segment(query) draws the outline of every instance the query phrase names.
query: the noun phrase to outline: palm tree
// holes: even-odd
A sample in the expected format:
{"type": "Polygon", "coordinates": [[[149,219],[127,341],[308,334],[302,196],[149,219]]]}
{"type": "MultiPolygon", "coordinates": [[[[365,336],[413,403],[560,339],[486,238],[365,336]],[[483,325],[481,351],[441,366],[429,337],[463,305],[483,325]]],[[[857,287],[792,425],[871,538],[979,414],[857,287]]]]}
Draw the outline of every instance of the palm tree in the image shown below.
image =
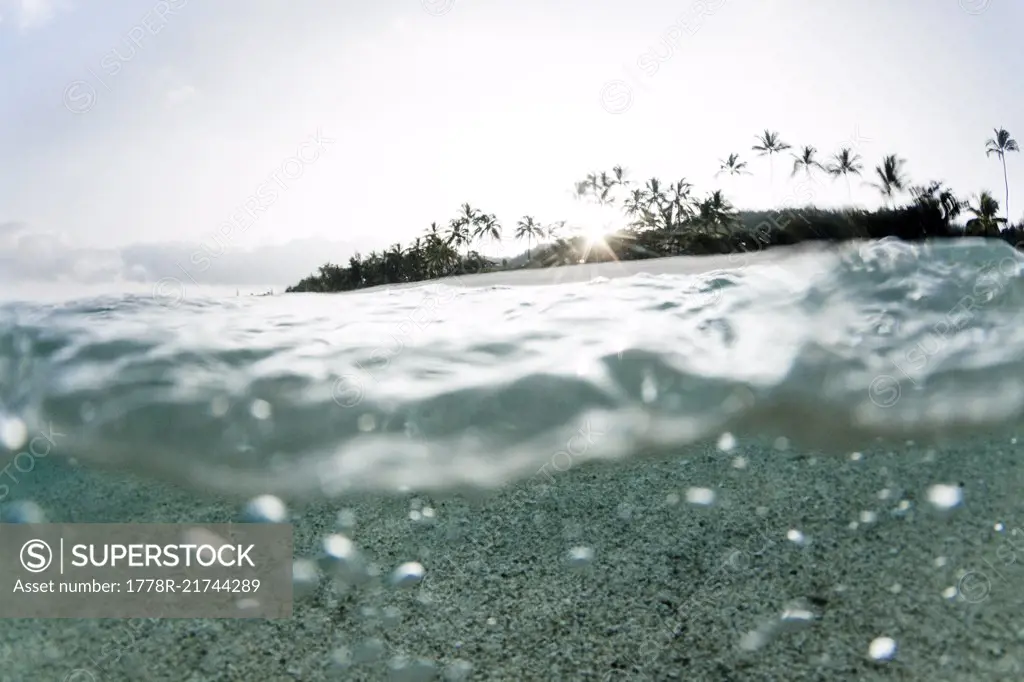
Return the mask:
{"type": "Polygon", "coordinates": [[[447,241],[458,249],[462,246],[468,246],[471,242],[473,233],[484,217],[477,209],[471,207],[468,203],[464,203],[460,208],[460,213],[449,222],[447,241]]]}
{"type": "Polygon", "coordinates": [[[494,214],[486,214],[481,216],[473,231],[473,238],[482,241],[486,239],[499,243],[501,239],[501,234],[502,228],[498,220],[494,214]]]}
{"type": "Polygon", "coordinates": [[[874,169],[879,182],[867,183],[879,191],[888,204],[892,202],[896,193],[902,191],[906,188],[908,180],[902,169],[906,161],[894,155],[884,157],[883,162],[874,169]]]}
{"type": "Polygon", "coordinates": [[[514,234],[514,239],[519,240],[525,238],[528,242],[527,262],[531,261],[531,247],[533,238],[543,236],[545,229],[530,216],[523,216],[517,224],[517,228],[514,234]]]}
{"type": "Polygon", "coordinates": [[[739,160],[739,154],[733,153],[728,156],[726,160],[719,160],[720,166],[720,170],[714,175],[717,177],[724,172],[730,175],[750,175],[750,172],[746,170],[748,163],[739,160]]]}
{"type": "Polygon", "coordinates": [[[933,208],[939,211],[943,220],[947,225],[957,218],[967,206],[967,203],[957,198],[955,194],[940,181],[933,181],[928,184],[911,187],[909,191],[919,205],[933,208]]]}
{"type": "Polygon", "coordinates": [[[994,131],[996,136],[986,141],[986,155],[997,154],[1003,166],[1006,203],[1006,212],[1007,220],[1009,217],[1009,194],[1005,154],[1006,152],[1019,151],[1018,144],[1005,129],[998,129],[994,131]]]}
{"type": "Polygon", "coordinates": [[[587,177],[583,180],[575,183],[575,194],[577,198],[582,198],[591,193],[600,206],[608,206],[615,202],[614,191],[619,187],[626,189],[633,183],[626,178],[627,172],[621,165],[617,165],[612,168],[611,174],[605,171],[588,173],[587,177]]]}
{"type": "Polygon", "coordinates": [[[383,264],[382,264],[385,283],[399,282],[403,280],[403,261],[404,251],[399,243],[395,243],[386,251],[382,254],[383,264]]]}
{"type": "Polygon", "coordinates": [[[709,231],[719,232],[724,230],[727,235],[730,228],[738,222],[738,216],[730,202],[725,198],[720,190],[716,190],[698,204],[698,211],[697,220],[699,225],[709,231]]]}
{"type": "Polygon", "coordinates": [[[845,177],[848,190],[848,203],[852,203],[852,193],[849,176],[854,175],[860,176],[862,170],[861,157],[857,154],[853,153],[851,149],[847,147],[843,147],[837,153],[833,155],[831,163],[826,168],[827,172],[835,178],[841,175],[845,177]]]}
{"type": "Polygon", "coordinates": [[[550,239],[558,239],[560,232],[565,228],[565,221],[558,221],[551,224],[544,228],[544,235],[550,239]]]}
{"type": "Polygon", "coordinates": [[[978,196],[976,205],[968,205],[967,210],[976,217],[967,222],[965,229],[967,234],[975,236],[989,236],[998,237],[1000,233],[1000,224],[1007,223],[1007,218],[998,218],[999,205],[989,192],[984,191],[978,196]]]}
{"type": "Polygon", "coordinates": [[[753,151],[757,151],[759,156],[767,155],[769,157],[770,169],[770,179],[772,191],[774,196],[774,182],[773,155],[791,148],[790,145],[782,141],[778,133],[765,129],[764,133],[756,138],[759,143],[751,147],[753,151]]]}
{"type": "Polygon", "coordinates": [[[799,155],[793,153],[794,163],[790,177],[794,177],[802,168],[806,174],[808,178],[811,178],[814,168],[825,172],[825,167],[816,160],[817,149],[813,146],[805,146],[799,155]]]}

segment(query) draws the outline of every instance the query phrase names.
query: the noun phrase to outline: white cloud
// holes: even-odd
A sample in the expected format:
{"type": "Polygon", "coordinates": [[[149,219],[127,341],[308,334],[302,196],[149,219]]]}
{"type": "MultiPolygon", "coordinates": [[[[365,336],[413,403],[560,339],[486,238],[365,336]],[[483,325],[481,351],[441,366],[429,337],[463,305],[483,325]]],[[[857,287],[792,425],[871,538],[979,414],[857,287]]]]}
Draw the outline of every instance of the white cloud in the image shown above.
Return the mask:
{"type": "Polygon", "coordinates": [[[167,103],[171,106],[176,106],[196,97],[199,93],[193,85],[185,85],[180,87],[169,90],[166,94],[167,103]]]}
{"type": "Polygon", "coordinates": [[[22,31],[40,27],[50,22],[53,18],[55,14],[55,7],[52,0],[21,0],[20,7],[19,24],[22,31]]]}
{"type": "Polygon", "coordinates": [[[171,277],[188,286],[287,286],[314,272],[324,261],[345,262],[356,249],[352,243],[321,239],[293,240],[283,244],[248,250],[224,248],[187,242],[171,242],[140,244],[111,248],[80,247],[62,233],[32,230],[22,223],[0,223],[0,283],[19,283],[34,288],[46,282],[85,285],[139,283],[154,283],[171,277]]]}

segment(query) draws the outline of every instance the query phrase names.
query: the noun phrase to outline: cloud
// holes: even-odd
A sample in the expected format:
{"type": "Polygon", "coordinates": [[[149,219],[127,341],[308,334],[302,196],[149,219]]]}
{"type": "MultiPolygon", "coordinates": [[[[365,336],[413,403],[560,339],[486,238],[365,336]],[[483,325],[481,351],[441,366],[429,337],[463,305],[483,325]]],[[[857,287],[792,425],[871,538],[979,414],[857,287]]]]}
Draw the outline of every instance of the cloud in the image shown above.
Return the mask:
{"type": "Polygon", "coordinates": [[[292,284],[314,271],[326,261],[345,262],[357,249],[352,243],[317,238],[297,240],[246,250],[239,249],[211,250],[209,245],[188,242],[140,243],[118,248],[100,248],[77,246],[60,233],[31,230],[21,222],[0,223],[0,282],[7,284],[61,283],[90,285],[155,283],[165,278],[175,278],[188,286],[284,286],[292,284]]]}
{"type": "Polygon", "coordinates": [[[56,9],[53,0],[21,0],[18,6],[19,28],[23,31],[41,27],[50,22],[55,15],[56,9]]]}
{"type": "Polygon", "coordinates": [[[199,92],[191,85],[186,85],[169,90],[166,94],[167,103],[171,106],[175,106],[183,103],[197,96],[199,92]]]}

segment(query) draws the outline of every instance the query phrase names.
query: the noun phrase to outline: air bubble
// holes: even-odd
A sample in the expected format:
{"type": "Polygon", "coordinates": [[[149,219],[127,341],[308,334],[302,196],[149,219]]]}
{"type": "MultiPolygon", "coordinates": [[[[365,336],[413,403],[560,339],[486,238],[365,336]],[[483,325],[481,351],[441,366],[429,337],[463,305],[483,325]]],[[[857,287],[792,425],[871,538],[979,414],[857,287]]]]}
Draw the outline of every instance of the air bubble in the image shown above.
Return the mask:
{"type": "Polygon", "coordinates": [[[405,656],[394,656],[388,663],[389,679],[395,682],[428,682],[436,678],[437,672],[437,666],[433,661],[423,658],[411,659],[405,656]]]}
{"type": "Polygon", "coordinates": [[[255,419],[262,420],[268,420],[272,415],[272,409],[270,404],[264,400],[259,399],[252,402],[250,406],[250,413],[255,419]]]}
{"type": "Polygon", "coordinates": [[[47,522],[43,509],[35,502],[28,500],[13,502],[1,511],[0,518],[4,523],[19,524],[43,524],[47,522]]]}
{"type": "Polygon", "coordinates": [[[287,507],[281,499],[273,495],[260,495],[249,501],[243,512],[243,517],[246,522],[255,523],[284,523],[288,517],[287,507]]]}
{"type": "Polygon", "coordinates": [[[336,526],[338,530],[349,532],[355,529],[357,522],[356,516],[354,511],[346,508],[339,511],[336,518],[336,526]]]}
{"type": "Polygon", "coordinates": [[[686,498],[688,503],[697,506],[702,506],[707,507],[713,505],[715,501],[715,494],[713,490],[706,488],[690,487],[686,493],[686,498]]]}
{"type": "Polygon", "coordinates": [[[808,542],[806,536],[800,531],[796,529],[790,529],[787,533],[786,537],[790,541],[800,546],[805,546],[808,542]]]}
{"type": "Polygon", "coordinates": [[[578,546],[569,550],[568,559],[570,567],[577,569],[585,568],[593,562],[594,556],[594,550],[586,546],[578,546]]]}
{"type": "Polygon", "coordinates": [[[393,572],[391,577],[391,581],[394,586],[401,588],[411,587],[419,584],[425,575],[425,568],[418,562],[407,562],[398,566],[393,572]]]}
{"type": "Polygon", "coordinates": [[[897,644],[892,638],[886,637],[879,637],[870,642],[868,654],[870,658],[876,661],[888,661],[893,659],[897,652],[897,644]]]}
{"type": "Polygon", "coordinates": [[[19,417],[7,417],[0,415],[0,445],[11,451],[16,451],[24,445],[28,437],[28,429],[24,422],[19,417]]]}
{"type": "Polygon", "coordinates": [[[936,508],[943,511],[950,510],[960,505],[963,499],[962,495],[962,491],[959,486],[943,484],[937,484],[930,487],[927,492],[927,499],[936,508]]]}
{"type": "Polygon", "coordinates": [[[312,561],[305,559],[294,560],[292,567],[292,575],[293,595],[295,599],[301,599],[309,597],[316,593],[319,583],[319,572],[316,564],[312,561]]]}

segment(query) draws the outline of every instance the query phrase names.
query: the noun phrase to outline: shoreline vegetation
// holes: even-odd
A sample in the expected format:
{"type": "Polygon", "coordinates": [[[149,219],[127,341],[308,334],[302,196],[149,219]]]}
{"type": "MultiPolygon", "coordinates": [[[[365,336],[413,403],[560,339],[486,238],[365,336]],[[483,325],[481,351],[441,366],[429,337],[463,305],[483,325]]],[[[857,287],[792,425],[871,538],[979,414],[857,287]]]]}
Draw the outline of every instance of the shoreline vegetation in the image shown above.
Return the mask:
{"type": "MultiPolygon", "coordinates": [[[[693,256],[749,252],[810,241],[842,241],[893,237],[910,242],[936,238],[985,237],[1002,239],[1019,249],[1024,248],[1024,221],[1010,225],[1008,208],[1002,218],[1000,202],[986,190],[967,200],[958,196],[941,181],[912,182],[904,170],[906,161],[895,154],[884,157],[865,179],[863,161],[850,147],[843,147],[826,160],[819,160],[817,148],[808,145],[796,152],[773,131],[764,130],[750,150],[769,160],[770,181],[774,188],[774,157],[788,151],[792,165],[790,178],[799,180],[790,196],[801,205],[770,210],[737,210],[719,189],[699,198],[686,178],[667,184],[654,177],[638,184],[618,165],[609,172],[593,172],[574,186],[577,199],[620,211],[626,226],[606,234],[586,233],[566,227],[566,222],[542,223],[527,214],[514,225],[513,239],[526,242],[526,251],[510,259],[491,259],[473,247],[499,243],[506,232],[496,216],[465,203],[444,228],[434,223],[408,246],[397,243],[385,250],[350,257],[347,267],[329,262],[285,292],[345,292],[380,285],[425,281],[448,276],[688,255],[693,256]],[[844,179],[850,197],[852,177],[879,191],[884,205],[877,210],[816,208],[811,201],[822,179],[844,179]]],[[[1006,153],[1020,151],[1017,143],[1005,129],[996,129],[986,144],[986,154],[998,158],[1003,168],[1006,206],[1010,205],[1006,153]]],[[[735,152],[722,161],[716,177],[750,175],[747,164],[735,152]]]]}

